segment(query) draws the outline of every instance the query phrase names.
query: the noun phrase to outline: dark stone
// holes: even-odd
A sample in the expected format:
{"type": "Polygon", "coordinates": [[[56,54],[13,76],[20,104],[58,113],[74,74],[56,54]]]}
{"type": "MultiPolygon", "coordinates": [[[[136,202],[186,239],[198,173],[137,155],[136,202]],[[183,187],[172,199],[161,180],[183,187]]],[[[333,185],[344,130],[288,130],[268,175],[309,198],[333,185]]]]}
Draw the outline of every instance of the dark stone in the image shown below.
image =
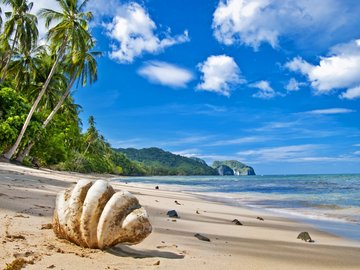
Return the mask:
{"type": "Polygon", "coordinates": [[[197,233],[194,235],[194,236],[199,239],[199,240],[204,241],[210,242],[210,239],[209,238],[197,233]]]}
{"type": "Polygon", "coordinates": [[[233,223],[236,225],[243,225],[238,219],[234,219],[232,222],[233,223]]]}
{"type": "Polygon", "coordinates": [[[306,242],[314,242],[310,236],[308,232],[302,232],[298,235],[297,239],[300,239],[305,241],[306,242]]]}
{"type": "Polygon", "coordinates": [[[179,218],[179,217],[176,211],[174,210],[169,210],[167,213],[168,216],[172,218],[179,218]]]}
{"type": "Polygon", "coordinates": [[[261,217],[257,217],[258,220],[263,221],[265,220],[261,217]]]}
{"type": "Polygon", "coordinates": [[[158,190],[159,188],[159,186],[157,186],[154,188],[158,190]]]}

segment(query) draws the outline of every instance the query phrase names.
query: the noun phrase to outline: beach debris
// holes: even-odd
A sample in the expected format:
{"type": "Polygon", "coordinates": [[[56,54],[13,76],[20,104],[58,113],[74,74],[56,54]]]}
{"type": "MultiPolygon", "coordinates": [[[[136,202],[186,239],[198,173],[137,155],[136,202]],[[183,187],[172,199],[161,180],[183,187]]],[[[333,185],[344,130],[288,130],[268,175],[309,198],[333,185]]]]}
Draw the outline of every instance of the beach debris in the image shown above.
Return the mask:
{"type": "Polygon", "coordinates": [[[178,205],[182,205],[176,200],[174,202],[178,205]]]}
{"type": "Polygon", "coordinates": [[[51,269],[55,268],[55,265],[53,264],[51,265],[46,268],[51,269]]]}
{"type": "Polygon", "coordinates": [[[196,214],[200,214],[201,213],[197,210],[196,209],[196,214]]]}
{"type": "Polygon", "coordinates": [[[98,180],[94,182],[87,180],[79,180],[75,186],[60,192],[57,197],[53,220],[53,230],[58,238],[65,239],[82,247],[105,249],[121,243],[128,244],[135,244],[139,243],[143,240],[151,233],[152,229],[146,210],[140,205],[136,197],[127,191],[123,191],[115,192],[111,185],[105,180],[98,180]]]}
{"type": "Polygon", "coordinates": [[[234,219],[232,222],[233,223],[236,225],[243,225],[238,219],[234,219]]]}
{"type": "Polygon", "coordinates": [[[159,260],[152,265],[160,265],[160,260],[159,260]]]}
{"type": "Polygon", "coordinates": [[[198,233],[197,232],[194,236],[199,239],[199,240],[204,241],[210,242],[210,239],[209,238],[198,233]]]}
{"type": "Polygon", "coordinates": [[[259,217],[255,218],[261,221],[265,221],[264,220],[263,218],[258,216],[259,217]]]}
{"type": "Polygon", "coordinates": [[[307,232],[302,232],[298,235],[297,239],[300,239],[306,242],[314,242],[310,236],[311,235],[307,232]]]}
{"type": "Polygon", "coordinates": [[[19,240],[24,240],[26,239],[25,236],[21,235],[11,235],[7,234],[6,237],[9,241],[17,240],[21,239],[19,240]]]}
{"type": "Polygon", "coordinates": [[[51,223],[47,223],[49,224],[42,224],[41,226],[41,230],[50,229],[54,228],[53,227],[51,223]]]}
{"type": "Polygon", "coordinates": [[[159,188],[159,186],[156,186],[155,189],[158,190],[159,188]]]}
{"type": "MultiPolygon", "coordinates": [[[[21,214],[16,214],[15,217],[22,218],[29,218],[29,216],[25,216],[21,214]]],[[[1,197],[1,193],[0,195],[1,197]]]]}
{"type": "Polygon", "coordinates": [[[171,218],[179,218],[179,217],[176,211],[174,210],[169,210],[167,213],[167,215],[171,218]]]}
{"type": "Polygon", "coordinates": [[[12,263],[6,264],[6,265],[4,269],[5,270],[19,270],[23,268],[28,262],[23,258],[16,258],[16,259],[11,262],[12,263]]]}

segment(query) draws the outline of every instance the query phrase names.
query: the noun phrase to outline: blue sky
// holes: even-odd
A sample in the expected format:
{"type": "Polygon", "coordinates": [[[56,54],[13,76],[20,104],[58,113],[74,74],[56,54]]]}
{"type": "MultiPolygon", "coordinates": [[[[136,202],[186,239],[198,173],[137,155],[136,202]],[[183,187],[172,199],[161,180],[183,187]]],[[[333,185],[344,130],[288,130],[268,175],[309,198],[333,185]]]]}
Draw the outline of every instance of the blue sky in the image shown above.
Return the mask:
{"type": "MultiPolygon", "coordinates": [[[[360,2],[356,0],[292,0],[286,1],[264,0],[150,0],[138,1],[98,0],[89,2],[88,7],[96,16],[91,28],[97,41],[98,49],[105,53],[99,61],[99,80],[92,86],[77,90],[74,95],[76,102],[84,108],[81,117],[86,129],[86,119],[92,114],[95,118],[99,129],[113,147],[158,147],[187,156],[197,156],[210,163],[214,160],[235,159],[253,166],[258,174],[325,173],[360,173],[360,16],[360,2]]],[[[54,5],[42,0],[37,4],[54,5]]]]}

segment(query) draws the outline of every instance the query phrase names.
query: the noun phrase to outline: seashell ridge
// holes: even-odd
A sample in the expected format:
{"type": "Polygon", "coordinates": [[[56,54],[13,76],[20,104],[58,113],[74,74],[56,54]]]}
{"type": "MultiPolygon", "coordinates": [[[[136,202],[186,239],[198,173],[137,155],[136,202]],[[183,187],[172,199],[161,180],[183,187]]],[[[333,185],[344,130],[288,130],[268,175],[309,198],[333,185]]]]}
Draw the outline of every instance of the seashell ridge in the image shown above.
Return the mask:
{"type": "Polygon", "coordinates": [[[129,192],[125,191],[116,192],[107,181],[102,180],[98,180],[94,182],[87,180],[80,180],[74,187],[57,193],[56,205],[53,218],[53,229],[57,237],[68,240],[78,245],[83,247],[104,249],[121,243],[128,244],[135,244],[139,243],[143,240],[151,233],[152,229],[146,210],[140,204],[136,197],[129,192]]]}

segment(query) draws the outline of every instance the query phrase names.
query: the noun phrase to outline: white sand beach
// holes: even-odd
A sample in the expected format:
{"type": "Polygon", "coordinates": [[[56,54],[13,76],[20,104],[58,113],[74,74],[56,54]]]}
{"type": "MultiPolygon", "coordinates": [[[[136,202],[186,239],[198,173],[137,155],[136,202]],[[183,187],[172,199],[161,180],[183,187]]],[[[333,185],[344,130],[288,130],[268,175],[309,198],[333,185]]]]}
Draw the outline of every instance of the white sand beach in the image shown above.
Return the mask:
{"type": "MultiPolygon", "coordinates": [[[[117,189],[125,189],[133,193],[149,213],[153,231],[142,243],[132,246],[124,246],[120,245],[105,251],[81,248],[64,240],[57,239],[52,230],[45,225],[51,223],[57,192],[68,187],[80,179],[104,179],[105,176],[85,175],[75,173],[59,172],[46,169],[33,169],[0,162],[0,269],[3,269],[17,258],[23,258],[26,263],[24,269],[147,269],[300,269],[360,269],[360,244],[318,230],[309,225],[296,222],[278,216],[266,214],[250,209],[225,205],[217,202],[206,201],[189,194],[169,191],[165,185],[156,190],[147,186],[111,183],[117,189]],[[316,242],[308,243],[296,238],[301,231],[307,231],[316,242]],[[181,218],[175,219],[169,218],[166,214],[168,210],[176,210],[181,218]],[[201,241],[194,237],[197,232],[209,238],[210,242],[201,241]],[[244,225],[240,226],[232,223],[232,219],[238,219],[244,225]],[[264,221],[258,220],[258,216],[263,217],[264,221]],[[175,200],[181,205],[175,204],[175,200]]],[[[105,178],[111,181],[111,175],[105,178]]]]}

